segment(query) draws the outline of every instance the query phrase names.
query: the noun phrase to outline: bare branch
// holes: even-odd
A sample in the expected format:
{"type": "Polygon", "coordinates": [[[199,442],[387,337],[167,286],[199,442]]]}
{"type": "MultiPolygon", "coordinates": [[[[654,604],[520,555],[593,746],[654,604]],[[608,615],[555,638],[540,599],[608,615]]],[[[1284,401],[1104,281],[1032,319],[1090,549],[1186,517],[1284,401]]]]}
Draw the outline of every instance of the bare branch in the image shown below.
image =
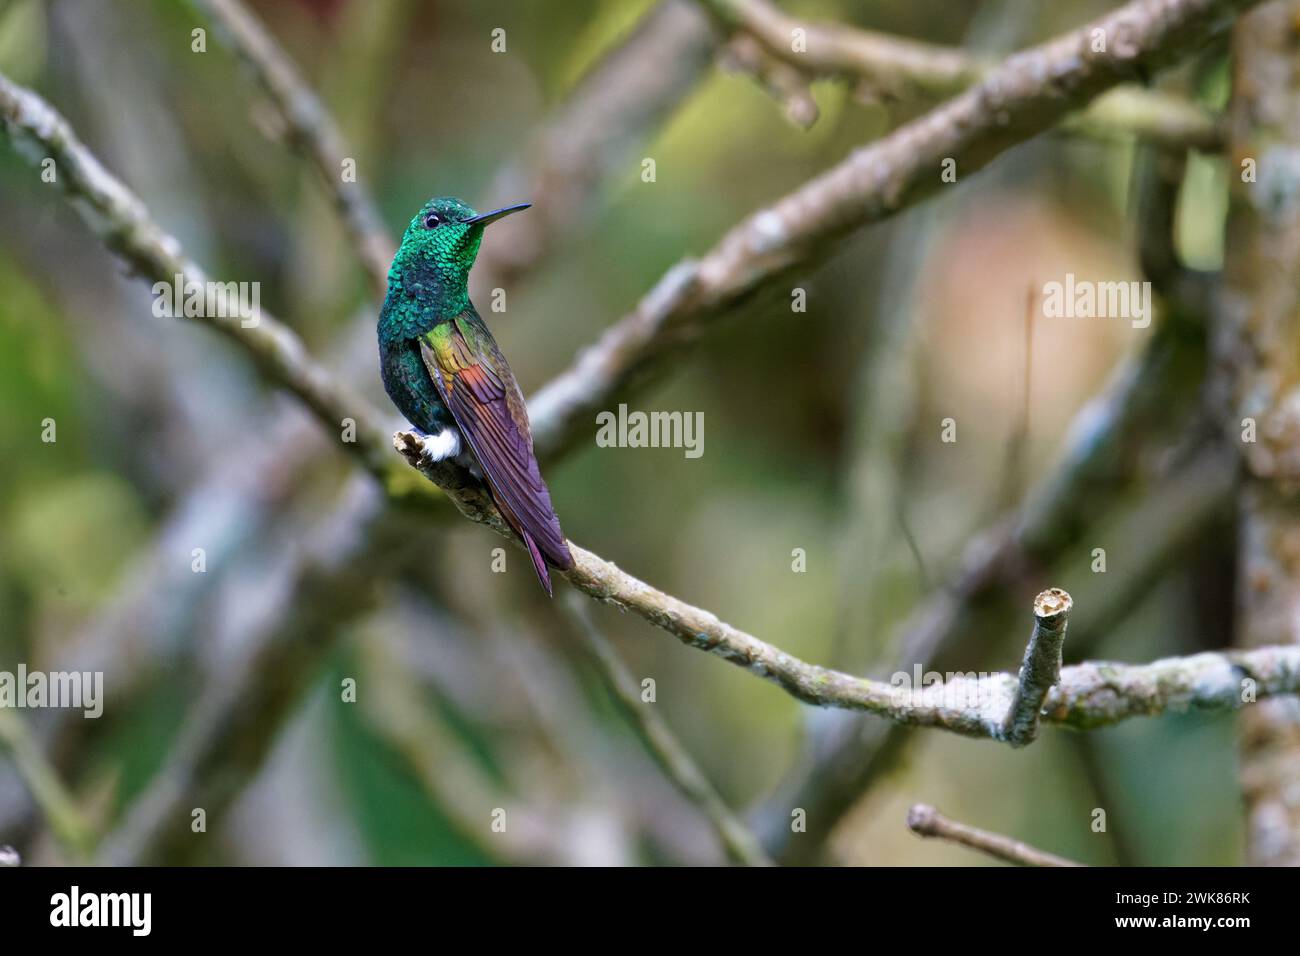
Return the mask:
{"type": "MultiPolygon", "coordinates": [[[[575,567],[564,575],[577,589],[602,602],[635,613],[694,648],[711,653],[773,683],[806,704],[870,712],[901,724],[936,727],[966,735],[1008,742],[1008,715],[1019,694],[1030,699],[1041,685],[1042,674],[1037,664],[1024,692],[1016,678],[1006,673],[974,677],[958,673],[940,687],[906,688],[809,664],[718,619],[715,615],[654,588],[570,541],[575,567]]],[[[1088,663],[1062,669],[1060,685],[1047,694],[1043,717],[1051,722],[1082,728],[1100,726],[1169,709],[1237,709],[1243,704],[1242,679],[1249,677],[1259,698],[1296,693],[1300,688],[1300,647],[1263,648],[1246,654],[1230,652],[1160,660],[1147,665],[1088,663]]],[[[464,515],[514,540],[483,485],[447,461],[431,465],[422,456],[421,440],[411,432],[397,432],[393,443],[410,464],[440,486],[464,515]]],[[[1057,613],[1043,604],[1044,618],[1057,613]]],[[[1053,599],[1068,604],[1068,595],[1053,599]]]]}
{"type": "Polygon", "coordinates": [[[772,56],[811,78],[835,77],[855,80],[863,93],[897,95],[909,88],[934,97],[948,96],[977,82],[992,64],[960,50],[839,24],[807,21],[791,16],[764,0],[697,0],[724,30],[750,35],[772,56]],[[795,47],[796,30],[801,32],[799,48],[795,47]]]}
{"type": "Polygon", "coordinates": [[[708,779],[660,715],[640,699],[636,681],[608,640],[596,629],[585,604],[575,595],[569,595],[565,606],[584,639],[591,659],[624,715],[633,723],[645,744],[678,790],[699,807],[712,824],[729,856],[738,863],[753,866],[771,866],[772,862],[748,827],[732,813],[708,779]]]}
{"type": "Polygon", "coordinates": [[[1003,731],[1007,742],[1014,746],[1023,746],[1036,739],[1041,709],[1049,691],[1060,680],[1063,644],[1072,603],[1069,594],[1057,587],[1038,594],[1034,602],[1035,626],[1019,672],[1019,683],[1004,723],[1003,731]]]}
{"type": "Polygon", "coordinates": [[[798,69],[781,59],[774,56],[751,36],[737,33],[725,47],[719,64],[726,70],[750,74],[782,107],[786,117],[793,124],[803,129],[811,129],[820,115],[820,110],[811,91],[809,78],[798,69]]]}
{"type": "Polygon", "coordinates": [[[177,736],[163,764],[117,828],[100,843],[99,860],[115,865],[133,865],[192,856],[203,844],[203,835],[190,831],[190,812],[201,806],[213,824],[260,767],[276,738],[275,732],[293,710],[316,668],[331,648],[348,619],[370,605],[374,579],[392,561],[393,543],[371,527],[390,517],[381,496],[363,477],[355,475],[343,502],[301,546],[306,556],[295,568],[285,603],[297,611],[286,623],[274,615],[213,671],[177,736]],[[353,573],[365,567],[370,574],[353,573]]]}
{"type": "Polygon", "coordinates": [[[361,705],[366,720],[404,759],[430,800],[440,808],[460,836],[477,847],[487,857],[516,865],[533,865],[546,862],[579,863],[566,850],[566,829],[554,815],[543,814],[501,789],[460,736],[428,701],[423,688],[416,685],[385,639],[364,640],[361,649],[364,666],[375,671],[373,679],[365,679],[367,685],[383,688],[382,692],[363,695],[361,705]],[[509,809],[509,827],[505,832],[494,832],[491,822],[493,808],[509,809]]]}
{"type": "Polygon", "coordinates": [[[917,804],[910,808],[907,818],[907,826],[919,836],[940,838],[966,846],[1007,862],[1024,866],[1049,867],[1076,867],[1084,865],[1038,849],[1020,841],[998,834],[972,827],[947,818],[931,805],[917,804]]]}
{"type": "Polygon", "coordinates": [[[1006,150],[1046,130],[1103,91],[1192,50],[1226,28],[1231,13],[1251,7],[1259,0],[1136,0],[1088,26],[1008,58],[972,88],[852,155],[835,167],[736,225],[702,260],[685,260],[673,267],[627,316],[610,328],[567,369],[538,392],[531,404],[534,437],[542,454],[551,454],[575,438],[615,396],[647,380],[661,368],[665,358],[693,344],[710,326],[763,287],[772,287],[791,271],[813,266],[834,242],[857,229],[889,217],[940,188],[942,165],[950,159],[962,177],[976,172],[1006,150]],[[1094,53],[1090,47],[1095,30],[1111,38],[1107,53],[1094,53]]]}
{"type": "MultiPolygon", "coordinates": [[[[937,99],[964,90],[989,75],[997,61],[960,50],[835,23],[818,23],[787,15],[767,0],[697,0],[724,29],[752,36],[765,54],[806,79],[825,77],[846,79],[854,84],[859,97],[898,98],[910,92],[937,99]],[[797,51],[793,41],[796,30],[802,31],[797,51]]],[[[1222,147],[1222,130],[1213,116],[1190,101],[1135,86],[1125,86],[1104,94],[1066,125],[1094,135],[1132,134],[1168,145],[1216,150],[1222,147]]]]}
{"type": "Polygon", "coordinates": [[[382,296],[387,284],[387,274],[396,246],[369,191],[355,170],[350,178],[344,178],[344,162],[355,161],[331,115],[274,38],[240,0],[191,0],[217,27],[217,33],[246,66],[284,119],[288,141],[309,159],[333,197],[334,203],[365,267],[373,291],[382,296]]]}
{"type": "Polygon", "coordinates": [[[1068,118],[1063,125],[1063,129],[1099,138],[1119,138],[1131,135],[1152,145],[1174,150],[1193,149],[1209,153],[1222,151],[1224,146],[1224,125],[1221,119],[1189,100],[1136,86],[1121,86],[1099,97],[1086,109],[1068,118]]]}
{"type": "MultiPolygon", "coordinates": [[[[48,156],[54,160],[59,171],[57,181],[93,233],[131,268],[150,281],[172,284],[177,275],[187,285],[205,283],[208,278],[201,266],[184,256],[179,241],[154,221],[138,197],[109,173],[81,142],[65,119],[39,96],[0,75],[0,127],[33,164],[48,156]]],[[[338,381],[312,357],[297,334],[264,310],[253,320],[235,315],[210,314],[205,310],[196,319],[232,339],[276,383],[301,399],[332,435],[338,436],[343,448],[358,456],[370,471],[386,481],[396,471],[380,421],[382,416],[338,381]],[[341,440],[348,421],[355,422],[355,441],[341,440]]],[[[389,482],[389,495],[398,497],[413,489],[427,504],[431,489],[389,482]]]]}
{"type": "Polygon", "coordinates": [[[656,129],[688,96],[705,72],[716,44],[705,17],[687,0],[664,0],[638,22],[634,29],[592,68],[521,153],[522,158],[498,172],[484,198],[488,209],[508,201],[546,197],[525,216],[509,217],[494,226],[493,241],[482,246],[471,275],[471,291],[506,286],[537,265],[555,247],[558,237],[569,233],[588,216],[604,192],[602,188],[629,151],[645,138],[647,130],[656,129]]]}
{"type": "MultiPolygon", "coordinates": [[[[1159,496],[1135,494],[1131,479],[1091,486],[1096,476],[1078,484],[1089,493],[1076,493],[1076,503],[1092,501],[1104,486],[1111,488],[1110,498],[1078,511],[1063,505],[1049,509],[1057,524],[1037,526],[1044,534],[1042,544],[1029,551],[1021,538],[1007,542],[1001,529],[980,537],[967,550],[955,579],[930,596],[904,626],[902,649],[891,665],[901,671],[931,668],[962,641],[975,637],[966,625],[974,610],[986,601],[1010,596],[1031,577],[1030,568],[1059,567],[1072,545],[1082,540],[1106,540],[1115,553],[1125,554],[1129,574],[1098,590],[1084,627],[1076,621],[1075,641],[1084,646],[1111,628],[1151,593],[1152,587],[1224,511],[1233,474],[1218,451],[1208,451],[1163,482],[1159,496]]],[[[844,813],[898,761],[912,727],[846,717],[816,721],[804,750],[807,759],[798,762],[778,791],[761,806],[759,828],[766,847],[782,863],[811,862],[844,813]],[[791,806],[803,807],[819,826],[791,840],[787,815],[791,806]]],[[[1068,466],[1073,469],[1097,458],[1108,443],[1123,443],[1135,417],[1130,411],[1119,417],[1127,423],[1116,432],[1107,428],[1075,430],[1077,438],[1094,449],[1068,466]]],[[[1053,479],[1050,484],[1059,487],[1073,482],[1053,479]]]]}
{"type": "MultiPolygon", "coordinates": [[[[1300,311],[1297,307],[1296,277],[1300,267],[1300,207],[1279,197],[1293,194],[1298,179],[1295,159],[1300,146],[1300,93],[1295,82],[1300,62],[1293,39],[1300,4],[1293,1],[1268,5],[1240,22],[1233,36],[1234,70],[1230,117],[1229,216],[1226,228],[1223,295],[1211,338],[1216,371],[1226,379],[1220,427],[1242,460],[1237,561],[1238,642],[1244,647],[1284,643],[1300,647],[1300,425],[1300,311]]],[[[1246,802],[1249,862],[1255,865],[1300,865],[1300,708],[1288,701],[1253,709],[1242,723],[1242,772],[1246,802]]]]}

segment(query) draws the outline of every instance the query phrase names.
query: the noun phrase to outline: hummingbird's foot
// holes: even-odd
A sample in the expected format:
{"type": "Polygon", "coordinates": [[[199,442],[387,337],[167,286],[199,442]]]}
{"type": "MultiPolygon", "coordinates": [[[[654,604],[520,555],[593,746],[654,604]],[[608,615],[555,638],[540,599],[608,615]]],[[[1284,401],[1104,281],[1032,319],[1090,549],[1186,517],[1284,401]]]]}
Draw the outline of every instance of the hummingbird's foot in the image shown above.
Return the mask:
{"type": "Polygon", "coordinates": [[[460,453],[461,447],[460,435],[455,428],[447,428],[435,435],[422,435],[421,440],[424,458],[430,463],[435,463],[448,459],[454,458],[460,453]]]}

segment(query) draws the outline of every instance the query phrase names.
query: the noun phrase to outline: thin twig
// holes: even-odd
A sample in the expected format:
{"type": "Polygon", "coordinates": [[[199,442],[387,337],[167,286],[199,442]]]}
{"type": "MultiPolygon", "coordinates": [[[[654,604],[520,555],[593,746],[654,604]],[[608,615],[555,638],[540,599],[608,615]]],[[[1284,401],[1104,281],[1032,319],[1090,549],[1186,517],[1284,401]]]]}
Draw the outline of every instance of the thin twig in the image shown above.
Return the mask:
{"type": "Polygon", "coordinates": [[[493,239],[481,248],[470,277],[471,293],[511,284],[538,265],[556,247],[558,239],[588,220],[607,190],[603,188],[633,151],[684,102],[706,72],[717,43],[704,15],[687,0],[663,0],[637,23],[631,32],[593,66],[520,152],[520,158],[497,173],[484,193],[484,204],[499,205],[509,197],[535,201],[528,215],[511,217],[494,226],[493,239]]]}
{"type": "Polygon", "coordinates": [[[1020,395],[1015,418],[1008,441],[1001,482],[1000,509],[1012,507],[1022,499],[1026,479],[1025,466],[1031,432],[1033,367],[1034,351],[1034,316],[1037,305],[1037,282],[1031,282],[1026,295],[1023,331],[1024,349],[1020,395]]]}
{"type": "Polygon", "coordinates": [[[661,716],[641,699],[636,681],[608,640],[595,627],[586,604],[574,595],[569,595],[564,606],[583,637],[591,660],[623,713],[631,722],[672,783],[690,800],[696,804],[712,824],[729,856],[738,863],[753,866],[769,866],[772,862],[748,827],[732,813],[716,790],[661,716]]]}
{"type": "Polygon", "coordinates": [[[911,555],[923,590],[928,590],[928,567],[908,520],[905,476],[909,438],[915,422],[920,387],[915,353],[924,323],[918,321],[920,279],[944,204],[941,200],[892,225],[880,274],[889,276],[891,281],[874,284],[870,309],[873,316],[855,384],[845,406],[850,418],[845,433],[851,456],[845,470],[842,530],[838,551],[840,601],[831,661],[854,670],[879,656],[884,588],[895,527],[911,555]]]}
{"type": "Polygon", "coordinates": [[[775,56],[751,35],[737,33],[727,44],[718,62],[724,70],[749,74],[780,104],[787,119],[801,129],[810,129],[820,116],[820,109],[811,91],[811,80],[804,72],[782,59],[775,56]]]}
{"type": "Polygon", "coordinates": [[[1050,690],[1061,677],[1062,649],[1072,603],[1069,594],[1057,587],[1040,593],[1034,601],[1035,626],[1019,672],[1017,689],[1004,724],[1005,740],[1015,748],[1033,742],[1037,735],[1042,705],[1050,690]]]}
{"type": "MultiPolygon", "coordinates": [[[[896,99],[911,91],[933,99],[949,96],[974,85],[996,67],[998,61],[957,48],[932,44],[837,23],[808,21],[787,15],[766,0],[696,0],[723,29],[754,39],[765,55],[807,81],[823,77],[847,79],[855,85],[855,94],[864,99],[896,99]],[[801,31],[799,47],[794,44],[795,30],[801,31]]],[[[1188,100],[1136,86],[1123,86],[1103,95],[1067,123],[1070,127],[1094,135],[1132,134],[1168,145],[1209,150],[1222,148],[1222,127],[1210,113],[1188,100]]],[[[764,62],[755,56],[749,62],[760,67],[764,62]]]]}
{"type": "Polygon", "coordinates": [[[388,271],[396,246],[362,177],[356,172],[345,178],[344,162],[358,158],[350,152],[332,116],[299,73],[295,65],[253,13],[238,0],[190,0],[217,28],[217,34],[246,66],[284,119],[288,140],[309,159],[328,188],[376,293],[382,295],[386,287],[388,271]]]}
{"type": "Polygon", "coordinates": [[[1023,866],[1048,867],[1078,867],[1084,865],[1041,850],[1009,837],[969,826],[945,817],[931,805],[917,804],[910,808],[907,818],[907,826],[919,836],[940,838],[975,849],[1007,862],[1023,866]]]}

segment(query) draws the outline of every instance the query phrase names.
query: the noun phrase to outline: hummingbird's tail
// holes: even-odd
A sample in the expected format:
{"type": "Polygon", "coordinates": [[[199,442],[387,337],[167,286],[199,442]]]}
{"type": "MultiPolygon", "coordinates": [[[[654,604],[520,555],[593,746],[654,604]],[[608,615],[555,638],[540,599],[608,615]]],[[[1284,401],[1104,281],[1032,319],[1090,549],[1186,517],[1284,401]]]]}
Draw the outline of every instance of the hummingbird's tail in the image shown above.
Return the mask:
{"type": "Polygon", "coordinates": [[[564,571],[573,568],[573,559],[553,512],[549,513],[554,527],[553,539],[549,542],[543,537],[540,542],[537,536],[524,525],[490,483],[488,487],[494,491],[493,498],[506,522],[525,544],[539,582],[549,596],[553,598],[553,589],[548,566],[564,571]]]}
{"type": "Polygon", "coordinates": [[[546,561],[540,551],[533,537],[525,531],[521,535],[530,555],[534,569],[540,583],[549,596],[553,598],[553,589],[546,561]]]}

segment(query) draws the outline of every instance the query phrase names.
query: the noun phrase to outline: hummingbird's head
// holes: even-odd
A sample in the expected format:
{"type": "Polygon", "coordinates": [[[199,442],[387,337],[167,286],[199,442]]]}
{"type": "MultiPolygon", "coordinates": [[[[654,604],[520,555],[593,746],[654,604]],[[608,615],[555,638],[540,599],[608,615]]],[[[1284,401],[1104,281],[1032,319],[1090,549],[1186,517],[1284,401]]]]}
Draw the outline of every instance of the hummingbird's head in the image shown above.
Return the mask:
{"type": "Polygon", "coordinates": [[[443,281],[464,281],[475,260],[486,225],[515,212],[530,208],[526,202],[480,214],[454,196],[429,199],[411,221],[404,235],[398,258],[419,269],[433,269],[443,281]]]}

